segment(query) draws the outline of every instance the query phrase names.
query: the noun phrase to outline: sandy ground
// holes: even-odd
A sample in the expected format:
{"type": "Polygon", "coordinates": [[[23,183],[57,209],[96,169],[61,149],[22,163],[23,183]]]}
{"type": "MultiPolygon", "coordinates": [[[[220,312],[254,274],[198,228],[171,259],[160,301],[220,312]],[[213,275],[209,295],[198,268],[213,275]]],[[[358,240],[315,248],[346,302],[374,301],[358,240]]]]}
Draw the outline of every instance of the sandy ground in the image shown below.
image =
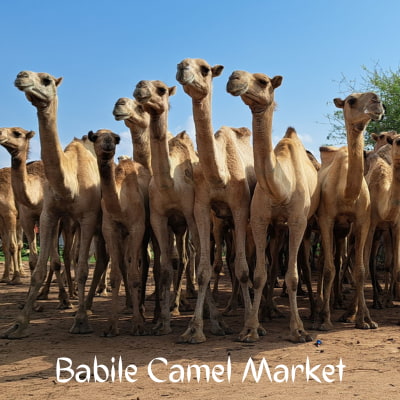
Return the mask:
{"type": "MultiPolygon", "coordinates": [[[[41,301],[43,312],[33,314],[28,337],[20,340],[0,340],[0,399],[140,399],[266,399],[353,399],[400,399],[400,327],[396,324],[400,319],[400,303],[396,301],[394,309],[371,310],[372,316],[379,324],[379,329],[366,331],[356,330],[352,325],[336,322],[334,330],[326,333],[310,331],[314,336],[314,341],[302,344],[294,344],[285,340],[288,330],[288,298],[277,297],[279,307],[286,317],[263,323],[269,334],[253,345],[234,341],[243,323],[243,310],[239,309],[236,315],[224,318],[236,334],[223,337],[212,336],[206,320],[205,329],[208,341],[199,345],[177,345],[178,336],[185,330],[191,313],[187,312],[173,319],[173,333],[166,336],[133,337],[129,335],[129,315],[122,315],[120,326],[121,335],[114,338],[101,337],[109,312],[110,298],[96,298],[90,320],[95,332],[85,335],[68,334],[73,318],[73,310],[57,310],[57,292],[54,286],[47,301],[41,301]],[[95,382],[96,377],[105,380],[105,368],[109,372],[106,382],[95,382]],[[94,370],[95,357],[99,366],[94,370]],[[61,374],[57,378],[57,363],[61,374]],[[90,378],[90,383],[79,382],[90,378]]],[[[0,331],[11,325],[27,292],[29,279],[25,278],[22,286],[0,285],[0,331]]],[[[306,319],[308,303],[305,297],[298,297],[306,328],[310,330],[310,324],[306,319]]],[[[225,280],[219,300],[221,307],[226,304],[229,286],[225,280]]],[[[150,329],[153,303],[150,299],[145,305],[150,329]]],[[[367,286],[367,301],[371,305],[371,290],[367,286]]],[[[334,311],[333,318],[338,318],[342,311],[334,311]]]]}

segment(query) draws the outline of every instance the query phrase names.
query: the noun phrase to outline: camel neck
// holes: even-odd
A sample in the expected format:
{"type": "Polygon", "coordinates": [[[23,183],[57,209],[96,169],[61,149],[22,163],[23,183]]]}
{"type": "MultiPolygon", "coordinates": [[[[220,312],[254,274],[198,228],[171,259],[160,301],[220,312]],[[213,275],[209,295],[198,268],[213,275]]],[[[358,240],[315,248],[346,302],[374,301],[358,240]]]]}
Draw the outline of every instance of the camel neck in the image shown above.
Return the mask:
{"type": "Polygon", "coordinates": [[[283,190],[282,179],[282,174],[278,172],[276,155],[275,154],[272,141],[272,133],[273,111],[274,106],[273,104],[263,112],[253,112],[253,121],[252,119],[253,136],[254,167],[258,183],[265,192],[277,201],[280,202],[286,198],[286,194],[283,190]]]}
{"type": "Polygon", "coordinates": [[[28,151],[26,148],[26,151],[22,151],[16,152],[12,154],[11,171],[11,181],[14,195],[18,203],[25,205],[26,207],[33,208],[37,205],[35,200],[31,198],[30,193],[31,195],[32,189],[30,192],[28,187],[29,183],[29,177],[27,171],[26,163],[28,151]]]}
{"type": "Polygon", "coordinates": [[[107,212],[117,219],[120,217],[122,212],[120,207],[119,194],[117,188],[115,177],[115,164],[113,159],[106,160],[98,159],[98,164],[100,175],[100,179],[102,195],[102,199],[107,212]]]}
{"type": "Polygon", "coordinates": [[[359,125],[346,124],[348,149],[348,166],[344,196],[346,200],[354,201],[359,197],[361,190],[364,174],[364,157],[363,153],[364,147],[364,137],[363,133],[367,124],[359,125]]]}
{"type": "Polygon", "coordinates": [[[46,177],[54,191],[61,197],[70,198],[72,197],[71,188],[67,187],[65,180],[65,163],[66,165],[65,155],[59,140],[57,124],[57,100],[55,99],[47,108],[38,110],[38,117],[40,138],[41,150],[41,157],[43,161],[46,177]]]}
{"type": "Polygon", "coordinates": [[[224,162],[220,154],[217,154],[217,148],[212,124],[211,117],[211,96],[209,96],[200,101],[193,100],[193,114],[196,133],[196,141],[200,164],[205,178],[210,184],[219,186],[226,184],[227,178],[223,168],[224,162]]]}
{"type": "Polygon", "coordinates": [[[146,168],[152,173],[151,160],[151,156],[150,137],[149,128],[145,128],[145,129],[137,127],[137,124],[128,125],[130,124],[127,121],[127,125],[130,129],[133,147],[133,157],[134,161],[138,162],[146,168]]]}
{"type": "Polygon", "coordinates": [[[171,174],[171,167],[169,155],[168,138],[167,132],[168,130],[167,123],[168,113],[164,112],[163,114],[154,116],[152,114],[150,121],[150,135],[151,157],[151,162],[154,180],[156,185],[159,189],[165,189],[173,187],[174,183],[171,174]]]}
{"type": "Polygon", "coordinates": [[[400,162],[397,160],[392,160],[392,179],[389,194],[387,201],[388,205],[387,212],[385,216],[385,220],[390,221],[394,221],[399,213],[400,199],[400,162]]]}

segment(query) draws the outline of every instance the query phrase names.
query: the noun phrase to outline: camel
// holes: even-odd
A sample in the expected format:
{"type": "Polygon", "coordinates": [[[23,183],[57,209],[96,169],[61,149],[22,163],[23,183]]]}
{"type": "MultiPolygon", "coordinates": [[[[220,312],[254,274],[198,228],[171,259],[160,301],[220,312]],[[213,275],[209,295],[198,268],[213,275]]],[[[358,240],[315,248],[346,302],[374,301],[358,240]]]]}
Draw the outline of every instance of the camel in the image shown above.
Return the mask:
{"type": "Polygon", "coordinates": [[[321,330],[328,330],[332,328],[330,313],[330,303],[332,284],[335,278],[334,251],[334,231],[340,231],[344,237],[350,232],[350,226],[354,237],[354,256],[353,275],[356,289],[353,302],[347,312],[343,315],[342,319],[349,322],[355,318],[355,326],[362,329],[377,328],[377,324],[371,319],[365,300],[364,291],[365,270],[364,265],[364,249],[370,224],[370,197],[368,187],[364,177],[364,159],[363,155],[364,139],[363,133],[371,120],[380,120],[384,114],[384,108],[378,96],[370,92],[365,93],[354,93],[348,96],[343,100],[339,98],[333,99],[336,107],[343,109],[348,145],[342,148],[328,147],[320,147],[322,165],[318,175],[319,182],[321,186],[321,198],[317,213],[321,234],[322,246],[324,253],[324,262],[322,274],[323,280],[318,296],[320,313],[317,328],[321,330]]]}
{"type": "MultiPolygon", "coordinates": [[[[21,226],[27,238],[29,249],[29,267],[32,272],[37,262],[38,255],[35,229],[39,222],[43,205],[44,187],[46,179],[42,160],[26,163],[29,152],[30,141],[35,134],[35,131],[29,131],[19,127],[13,127],[11,128],[0,128],[0,143],[11,154],[11,180],[14,196],[18,206],[21,226]]],[[[69,290],[70,299],[74,297],[74,292],[70,269],[70,248],[72,244],[70,236],[65,228],[65,216],[60,228],[64,237],[64,262],[69,290]]],[[[58,249],[58,235],[57,235],[52,251],[51,259],[52,267],[45,284],[38,295],[38,299],[47,299],[52,277],[52,272],[56,268],[55,264],[61,265],[58,249]]]]}
{"type": "Polygon", "coordinates": [[[171,315],[170,310],[170,289],[173,278],[169,228],[175,234],[179,258],[183,260],[184,242],[184,235],[188,229],[196,250],[200,249],[199,244],[198,232],[194,216],[194,179],[193,164],[199,162],[190,138],[185,131],[169,140],[168,125],[169,97],[175,94],[176,87],[169,87],[163,82],[154,79],[153,81],[139,81],[134,91],[134,97],[143,107],[150,116],[150,132],[151,162],[153,174],[149,188],[151,225],[160,247],[161,254],[160,273],[160,295],[161,309],[159,317],[153,332],[157,335],[167,334],[171,332],[170,319],[171,315]]]}
{"type": "Polygon", "coordinates": [[[371,200],[371,222],[365,246],[365,263],[369,262],[370,273],[373,286],[373,307],[378,308],[383,308],[381,289],[377,280],[375,264],[377,241],[376,235],[385,235],[385,266],[391,273],[392,277],[390,287],[387,291],[386,305],[391,305],[393,296],[395,282],[400,280],[400,262],[399,258],[400,244],[400,211],[398,205],[398,197],[400,193],[400,135],[393,133],[389,135],[383,133],[377,137],[386,140],[387,144],[379,148],[374,154],[369,157],[370,168],[365,177],[369,189],[371,200]],[[388,267],[392,263],[392,268],[388,267]]]}
{"type": "Polygon", "coordinates": [[[0,237],[2,241],[2,246],[5,258],[5,268],[0,282],[16,285],[22,284],[21,277],[21,272],[23,275],[23,271],[20,259],[18,240],[19,220],[18,212],[11,184],[11,171],[9,167],[0,169],[0,237]]]}
{"type": "MultiPolygon", "coordinates": [[[[95,157],[85,146],[82,140],[74,140],[63,150],[58,136],[57,119],[58,98],[57,89],[62,82],[62,78],[57,78],[47,73],[38,73],[30,71],[22,71],[16,76],[15,87],[24,92],[27,99],[37,110],[41,149],[41,157],[43,161],[45,173],[48,183],[45,187],[43,209],[40,217],[41,239],[41,249],[36,266],[32,274],[29,293],[24,307],[16,320],[15,324],[2,334],[3,338],[25,337],[34,301],[46,275],[47,267],[47,261],[50,255],[54,236],[56,238],[59,218],[63,215],[68,215],[77,222],[79,231],[79,252],[77,269],[78,295],[79,306],[70,333],[87,333],[92,331],[89,323],[85,301],[85,286],[88,274],[88,256],[90,244],[96,229],[100,224],[101,212],[100,202],[101,198],[100,185],[100,178],[95,157]]],[[[56,270],[57,280],[59,284],[60,294],[67,299],[67,295],[63,287],[60,271],[56,270]]],[[[96,267],[101,273],[105,270],[105,266],[98,263],[96,267]]],[[[99,259],[103,259],[101,252],[99,247],[98,255],[99,259]]]]}
{"type": "MultiPolygon", "coordinates": [[[[192,103],[196,134],[196,140],[202,176],[196,184],[195,218],[199,231],[201,252],[197,274],[199,287],[195,311],[188,328],[181,337],[181,341],[192,343],[204,342],[206,338],[203,331],[203,306],[212,271],[210,260],[210,212],[212,208],[218,217],[233,218],[234,227],[235,259],[234,264],[235,276],[239,280],[242,291],[245,310],[244,327],[239,336],[239,340],[246,340],[248,333],[253,327],[248,325],[250,315],[252,307],[249,291],[249,269],[246,258],[246,235],[249,218],[250,202],[256,181],[252,148],[250,142],[251,131],[246,128],[231,128],[223,125],[214,135],[211,118],[212,79],[221,75],[224,67],[220,65],[210,66],[205,60],[187,58],[178,64],[176,77],[186,93],[192,98],[192,103]]],[[[212,333],[217,334],[231,333],[214,305],[210,310],[210,317],[213,324],[212,333]]]]}
{"type": "Polygon", "coordinates": [[[112,292],[112,312],[109,322],[109,326],[106,332],[106,336],[114,336],[119,334],[118,325],[118,295],[121,277],[127,276],[128,291],[131,295],[133,308],[132,329],[132,335],[144,334],[144,318],[140,310],[141,270],[141,249],[146,227],[146,207],[148,203],[148,188],[151,175],[148,170],[140,164],[130,160],[123,160],[116,166],[114,162],[115,150],[120,141],[120,136],[108,130],[103,129],[96,132],[89,131],[88,137],[94,144],[101,181],[103,218],[102,223],[103,232],[109,252],[111,263],[110,277],[112,292]]]}
{"type": "MultiPolygon", "coordinates": [[[[257,339],[257,328],[259,327],[258,312],[264,285],[267,280],[267,276],[265,268],[266,262],[267,230],[270,225],[279,232],[283,224],[287,226],[289,238],[288,257],[288,264],[285,279],[290,305],[290,330],[289,339],[294,342],[309,341],[313,339],[305,330],[298,311],[297,302],[298,273],[297,264],[298,253],[310,218],[314,215],[319,201],[319,191],[317,181],[317,172],[296,132],[293,128],[288,128],[285,135],[273,149],[272,142],[272,122],[275,105],[274,98],[274,90],[281,85],[282,79],[279,75],[271,78],[264,74],[258,73],[252,74],[245,71],[234,71],[230,76],[227,87],[228,92],[235,96],[240,96],[244,103],[249,106],[252,114],[254,166],[257,179],[257,183],[251,204],[251,216],[250,221],[256,248],[256,267],[254,273],[254,292],[253,311],[251,325],[253,330],[249,333],[253,341],[257,339]]],[[[274,275],[272,285],[276,282],[274,275]]],[[[273,257],[277,255],[271,251],[273,257]]]]}

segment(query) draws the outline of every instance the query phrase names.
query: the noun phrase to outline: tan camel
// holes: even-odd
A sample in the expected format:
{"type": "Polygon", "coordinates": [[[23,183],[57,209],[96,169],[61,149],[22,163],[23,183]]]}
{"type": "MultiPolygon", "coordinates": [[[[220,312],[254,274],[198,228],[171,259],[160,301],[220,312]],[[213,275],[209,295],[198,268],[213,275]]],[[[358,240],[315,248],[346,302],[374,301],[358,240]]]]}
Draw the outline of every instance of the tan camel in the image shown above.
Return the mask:
{"type": "Polygon", "coordinates": [[[0,237],[2,241],[2,246],[5,258],[4,271],[0,282],[16,285],[22,284],[21,278],[22,266],[20,260],[18,241],[19,220],[18,219],[18,211],[11,184],[11,172],[10,168],[2,168],[0,171],[0,237]]]}
{"type": "MultiPolygon", "coordinates": [[[[240,335],[240,340],[247,340],[248,332],[254,328],[248,325],[252,307],[249,291],[249,270],[246,258],[246,234],[249,218],[250,201],[256,182],[254,171],[253,153],[250,142],[251,132],[246,128],[236,129],[224,126],[214,134],[211,118],[212,79],[222,74],[223,65],[210,66],[205,60],[188,58],[178,64],[176,77],[186,93],[192,98],[193,113],[196,131],[196,139],[203,178],[196,182],[195,216],[199,231],[201,252],[197,276],[199,289],[195,312],[187,330],[181,337],[181,341],[198,343],[206,340],[203,330],[203,306],[207,289],[212,273],[212,267],[210,263],[210,210],[213,209],[218,217],[225,217],[232,218],[234,223],[235,260],[234,265],[235,275],[241,286],[245,310],[245,320],[244,327],[240,335]]],[[[210,316],[212,324],[212,332],[216,334],[224,334],[230,331],[224,323],[218,311],[215,306],[210,309],[210,316]]]]}
{"type": "Polygon", "coordinates": [[[319,199],[319,192],[317,182],[317,171],[311,161],[304,147],[293,128],[288,128],[284,138],[279,141],[274,149],[272,143],[272,122],[275,105],[274,98],[274,90],[281,85],[282,77],[276,76],[272,78],[260,73],[252,74],[245,71],[234,71],[230,77],[227,86],[228,92],[235,96],[240,96],[245,104],[249,106],[253,119],[253,144],[255,167],[257,183],[251,205],[251,225],[256,248],[256,267],[254,273],[254,292],[253,311],[251,324],[252,330],[249,334],[252,340],[257,340],[258,311],[264,285],[267,279],[265,267],[266,263],[267,229],[271,225],[279,229],[280,224],[287,225],[289,233],[288,266],[285,278],[290,304],[290,340],[296,342],[311,341],[311,337],[305,330],[298,311],[297,300],[298,273],[297,266],[297,259],[300,246],[302,242],[308,221],[315,213],[319,199]]]}
{"type": "Polygon", "coordinates": [[[168,125],[169,97],[175,94],[176,87],[168,87],[163,81],[140,81],[133,92],[136,99],[150,115],[150,132],[151,160],[153,175],[149,188],[151,225],[160,247],[161,254],[160,289],[161,312],[153,332],[158,335],[171,333],[170,320],[170,289],[173,278],[173,271],[171,258],[170,237],[169,228],[175,234],[179,258],[183,260],[184,242],[184,235],[188,228],[196,249],[199,248],[198,232],[194,217],[194,197],[193,164],[197,163],[198,159],[189,136],[184,131],[169,141],[168,125]]]}
{"type": "MultiPolygon", "coordinates": [[[[20,217],[20,222],[27,239],[29,246],[29,267],[32,272],[37,262],[38,255],[35,229],[39,224],[40,216],[43,205],[44,187],[46,180],[43,163],[42,161],[35,161],[27,163],[29,151],[30,141],[35,134],[35,131],[29,131],[19,127],[11,128],[0,128],[0,144],[7,149],[11,156],[11,181],[15,199],[17,203],[20,217]]],[[[70,238],[65,227],[65,220],[60,229],[64,237],[64,250],[63,255],[70,297],[74,297],[74,292],[70,269],[70,238]]],[[[47,299],[52,277],[52,272],[56,268],[55,264],[61,265],[61,263],[58,251],[58,235],[57,235],[52,251],[51,260],[52,266],[45,284],[38,295],[38,299],[47,299]]]]}
{"type": "Polygon", "coordinates": [[[118,294],[122,275],[127,277],[127,282],[132,301],[133,310],[132,329],[132,335],[144,334],[144,318],[140,309],[141,274],[140,270],[142,242],[144,238],[146,223],[146,209],[148,202],[148,188],[151,175],[148,170],[140,164],[130,160],[123,160],[116,166],[114,162],[115,150],[120,141],[120,136],[106,129],[95,132],[90,131],[88,137],[94,144],[101,180],[103,217],[102,224],[102,229],[110,255],[111,265],[110,279],[112,291],[112,312],[109,321],[109,326],[105,334],[113,336],[118,334],[118,294]]]}
{"type": "Polygon", "coordinates": [[[370,198],[367,184],[364,178],[364,161],[363,154],[364,140],[363,133],[371,119],[380,120],[385,112],[377,94],[369,93],[353,93],[343,100],[338,98],[334,99],[335,106],[343,110],[347,134],[348,146],[340,148],[324,147],[320,148],[322,164],[318,176],[321,187],[321,199],[317,214],[321,233],[322,246],[324,252],[323,283],[319,291],[318,296],[320,311],[320,323],[317,327],[322,330],[328,330],[332,328],[330,313],[330,303],[332,284],[335,278],[334,253],[334,231],[341,231],[348,234],[351,226],[355,241],[353,274],[356,290],[353,304],[342,318],[349,321],[355,317],[356,327],[365,329],[378,327],[376,323],[372,320],[365,302],[364,291],[365,270],[364,265],[364,249],[370,224],[370,198]]]}
{"type": "Polygon", "coordinates": [[[376,275],[375,263],[376,253],[376,236],[380,234],[385,236],[385,265],[391,275],[391,282],[386,294],[387,295],[386,304],[390,306],[392,303],[395,281],[400,281],[400,262],[399,258],[400,244],[400,211],[399,207],[400,185],[400,135],[392,133],[389,135],[383,133],[378,137],[390,144],[382,145],[374,154],[369,157],[370,168],[365,177],[369,189],[371,200],[371,223],[366,242],[365,249],[365,263],[369,262],[371,279],[373,286],[373,307],[382,309],[383,305],[381,290],[376,275]],[[388,268],[391,263],[393,268],[388,268]]]}
{"type": "MultiPolygon", "coordinates": [[[[46,275],[47,261],[50,255],[53,239],[57,234],[58,221],[61,216],[67,214],[79,224],[79,251],[77,273],[79,307],[76,313],[70,333],[86,333],[92,331],[88,319],[85,301],[85,286],[88,274],[88,256],[90,244],[96,229],[100,224],[101,209],[100,204],[100,179],[96,159],[91,152],[87,150],[82,141],[74,140],[63,150],[59,140],[57,126],[57,112],[58,102],[57,89],[63,78],[56,78],[47,73],[37,73],[29,71],[23,71],[18,74],[15,83],[16,87],[25,93],[27,98],[37,110],[41,148],[41,154],[48,183],[45,189],[43,210],[40,218],[41,236],[41,249],[37,263],[32,275],[30,288],[26,303],[15,324],[1,335],[7,338],[21,337],[25,335],[34,301],[46,275]]],[[[56,270],[57,281],[59,282],[60,293],[64,298],[68,297],[63,287],[60,271],[56,270]]]]}

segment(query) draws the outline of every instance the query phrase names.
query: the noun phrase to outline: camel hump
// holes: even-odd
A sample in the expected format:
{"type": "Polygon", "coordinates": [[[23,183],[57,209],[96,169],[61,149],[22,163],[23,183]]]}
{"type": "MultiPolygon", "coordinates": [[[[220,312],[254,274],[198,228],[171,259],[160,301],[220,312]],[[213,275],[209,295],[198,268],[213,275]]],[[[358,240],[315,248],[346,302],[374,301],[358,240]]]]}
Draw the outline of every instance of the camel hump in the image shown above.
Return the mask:
{"type": "Polygon", "coordinates": [[[297,133],[295,129],[292,127],[288,127],[286,132],[284,136],[286,138],[290,138],[297,137],[297,133]]]}
{"type": "Polygon", "coordinates": [[[246,138],[251,136],[251,130],[245,127],[241,127],[239,128],[231,128],[235,133],[238,138],[242,138],[246,137],[246,138]]]}
{"type": "Polygon", "coordinates": [[[319,150],[320,150],[321,162],[322,166],[325,166],[330,164],[339,152],[340,148],[339,148],[332,146],[321,146],[319,150]]]}

